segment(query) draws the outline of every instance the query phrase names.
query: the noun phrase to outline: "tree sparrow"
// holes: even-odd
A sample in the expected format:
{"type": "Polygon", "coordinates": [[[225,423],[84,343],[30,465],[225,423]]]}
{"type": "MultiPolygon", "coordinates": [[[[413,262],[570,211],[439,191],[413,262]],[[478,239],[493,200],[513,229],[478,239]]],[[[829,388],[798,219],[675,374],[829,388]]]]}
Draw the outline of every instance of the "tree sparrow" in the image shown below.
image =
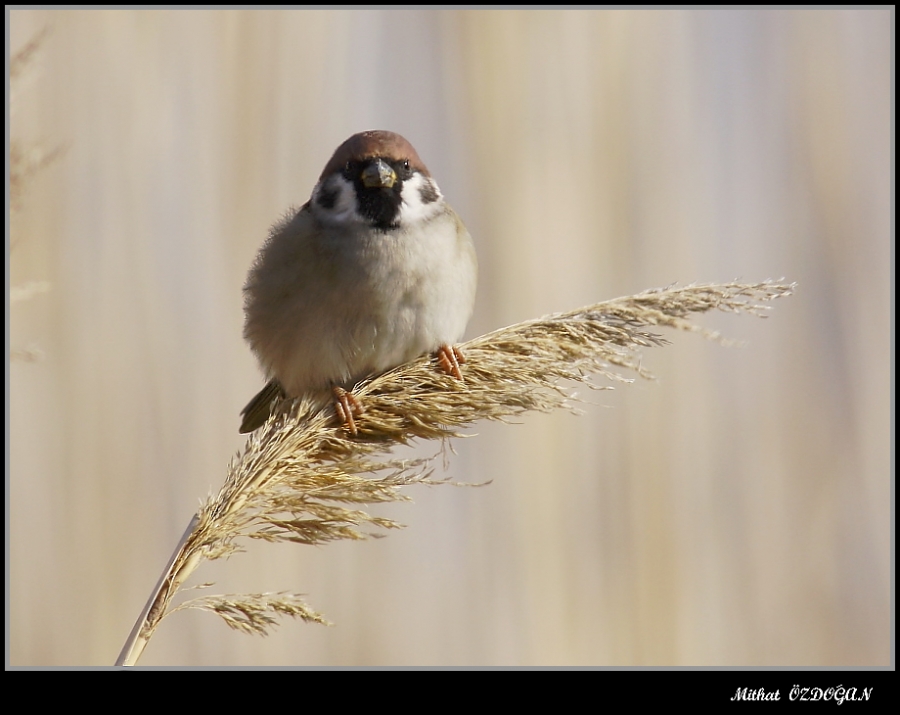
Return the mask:
{"type": "Polygon", "coordinates": [[[349,391],[359,379],[380,373],[429,352],[436,352],[441,368],[460,379],[463,356],[452,344],[461,338],[473,308],[478,266],[471,237],[407,139],[389,131],[367,131],[350,137],[337,148],[322,173],[308,203],[273,226],[250,271],[245,286],[245,336],[270,381],[242,411],[241,433],[250,432],[266,422],[275,398],[310,394],[333,400],[339,417],[354,435],[361,406],[349,391]]]}

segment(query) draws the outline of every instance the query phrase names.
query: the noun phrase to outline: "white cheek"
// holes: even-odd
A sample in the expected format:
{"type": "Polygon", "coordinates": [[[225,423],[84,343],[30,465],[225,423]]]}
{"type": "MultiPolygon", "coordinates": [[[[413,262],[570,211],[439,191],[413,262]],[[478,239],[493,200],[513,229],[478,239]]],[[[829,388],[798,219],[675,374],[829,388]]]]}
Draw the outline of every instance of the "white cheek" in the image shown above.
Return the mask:
{"type": "Polygon", "coordinates": [[[407,225],[431,218],[441,212],[444,204],[442,194],[434,181],[420,174],[416,173],[404,182],[401,194],[402,202],[399,219],[400,225],[407,225]],[[422,191],[429,184],[437,195],[436,201],[425,203],[422,198],[422,191]]]}
{"type": "Polygon", "coordinates": [[[324,223],[340,223],[359,222],[363,220],[357,213],[356,196],[353,184],[338,174],[330,177],[316,186],[311,197],[312,212],[324,223]],[[325,208],[317,201],[323,192],[335,192],[337,197],[333,207],[325,208]]]}

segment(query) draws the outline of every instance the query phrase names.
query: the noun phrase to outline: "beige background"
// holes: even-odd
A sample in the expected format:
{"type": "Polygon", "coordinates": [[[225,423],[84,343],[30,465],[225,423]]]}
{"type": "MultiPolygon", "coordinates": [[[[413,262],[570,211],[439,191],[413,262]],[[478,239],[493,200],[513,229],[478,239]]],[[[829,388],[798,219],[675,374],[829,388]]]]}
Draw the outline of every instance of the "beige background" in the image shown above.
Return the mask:
{"type": "Polygon", "coordinates": [[[262,381],[242,338],[242,280],[269,226],[290,205],[304,202],[333,147],[356,130],[390,128],[410,138],[475,237],[482,270],[470,337],[509,323],[673,282],[779,279],[798,280],[797,295],[778,303],[769,320],[715,315],[701,321],[749,344],[731,350],[689,334],[669,334],[673,346],[647,351],[644,362],[661,380],[592,395],[583,415],[529,415],[517,425],[478,425],[448,460],[451,479],[494,482],[481,489],[414,488],[415,503],[378,510],[409,525],[386,539],[321,547],[261,546],[196,574],[226,592],[294,589],[338,625],[332,628],[288,622],[267,640],[233,633],[211,614],[180,613],[163,623],[141,664],[352,665],[888,665],[891,657],[891,114],[892,10],[775,12],[137,11],[11,12],[10,41],[13,52],[48,24],[51,29],[34,63],[13,89],[12,138],[32,145],[65,147],[65,156],[35,177],[11,225],[10,284],[46,281],[51,290],[10,305],[10,349],[41,351],[39,362],[14,357],[9,366],[9,662],[15,665],[111,664],[199,500],[221,484],[228,459],[242,446],[237,414],[262,381]]]}

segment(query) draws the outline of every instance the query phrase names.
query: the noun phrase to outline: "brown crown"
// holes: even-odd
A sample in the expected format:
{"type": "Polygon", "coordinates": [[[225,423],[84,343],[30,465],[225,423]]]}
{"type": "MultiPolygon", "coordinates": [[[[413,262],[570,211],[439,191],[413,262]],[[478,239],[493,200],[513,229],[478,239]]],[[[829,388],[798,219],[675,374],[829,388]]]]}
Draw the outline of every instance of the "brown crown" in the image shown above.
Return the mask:
{"type": "Polygon", "coordinates": [[[377,157],[390,161],[409,161],[411,168],[427,176],[431,174],[422,162],[413,146],[401,135],[389,131],[373,130],[356,134],[347,139],[337,148],[320,176],[320,180],[333,173],[341,170],[348,161],[361,161],[377,157]]]}

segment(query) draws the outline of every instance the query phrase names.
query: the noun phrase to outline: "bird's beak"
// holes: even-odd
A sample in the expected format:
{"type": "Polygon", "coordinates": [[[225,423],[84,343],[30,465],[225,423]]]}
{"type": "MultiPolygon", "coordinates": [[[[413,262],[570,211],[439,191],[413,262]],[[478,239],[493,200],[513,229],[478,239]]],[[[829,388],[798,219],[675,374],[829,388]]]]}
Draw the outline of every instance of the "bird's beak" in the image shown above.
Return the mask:
{"type": "Polygon", "coordinates": [[[397,180],[397,176],[394,170],[385,162],[381,159],[376,159],[365,166],[362,172],[361,177],[363,184],[368,188],[392,188],[397,180]]]}

